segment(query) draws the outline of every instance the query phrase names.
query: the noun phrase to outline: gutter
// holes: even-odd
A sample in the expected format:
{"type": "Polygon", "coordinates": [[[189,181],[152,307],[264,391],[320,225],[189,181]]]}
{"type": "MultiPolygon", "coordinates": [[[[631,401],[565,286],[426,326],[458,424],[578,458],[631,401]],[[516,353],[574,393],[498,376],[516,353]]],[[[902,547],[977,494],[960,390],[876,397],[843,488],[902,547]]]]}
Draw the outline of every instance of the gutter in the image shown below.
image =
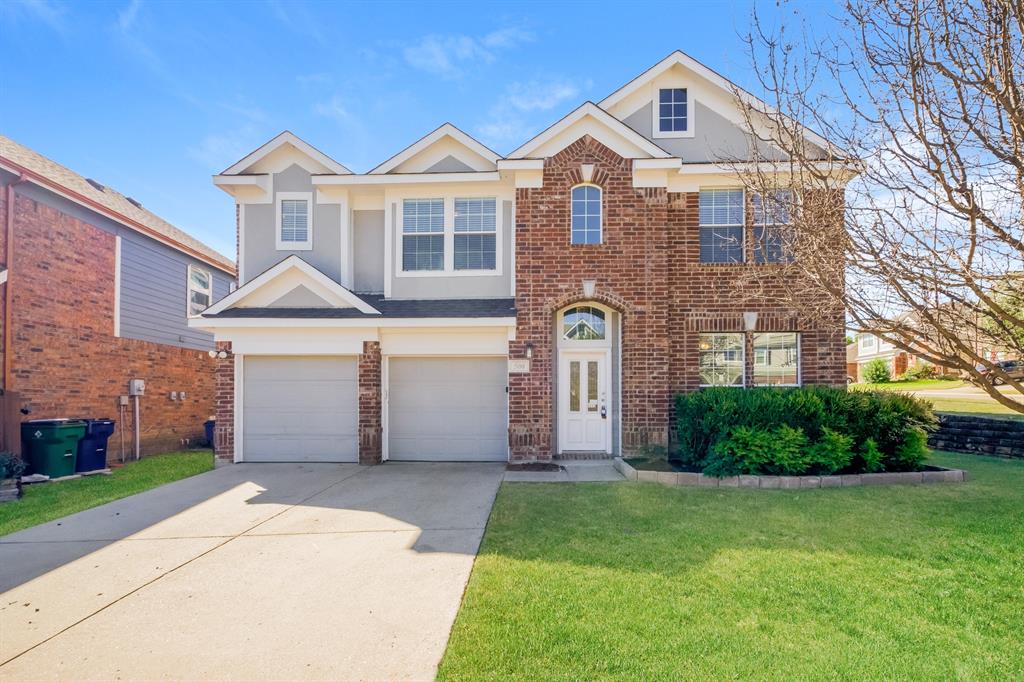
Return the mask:
{"type": "Polygon", "coordinates": [[[7,277],[4,286],[4,315],[3,344],[4,354],[2,375],[3,379],[3,391],[7,392],[10,388],[13,353],[12,352],[12,327],[11,320],[13,307],[12,274],[14,255],[14,231],[16,186],[27,181],[26,173],[22,173],[6,187],[6,213],[5,222],[6,242],[5,265],[7,277]]]}

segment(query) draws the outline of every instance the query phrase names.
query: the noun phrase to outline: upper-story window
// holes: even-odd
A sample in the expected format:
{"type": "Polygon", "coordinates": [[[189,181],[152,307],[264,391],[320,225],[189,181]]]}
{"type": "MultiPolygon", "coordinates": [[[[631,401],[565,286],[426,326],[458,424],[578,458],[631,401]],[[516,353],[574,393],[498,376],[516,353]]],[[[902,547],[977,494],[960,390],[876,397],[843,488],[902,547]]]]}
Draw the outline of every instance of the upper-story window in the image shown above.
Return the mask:
{"type": "Polygon", "coordinates": [[[700,246],[700,263],[738,263],[744,261],[744,193],[742,189],[707,189],[700,191],[699,200],[700,246]]]}
{"type": "Polygon", "coordinates": [[[209,272],[193,265],[189,265],[187,275],[187,312],[190,317],[200,315],[212,303],[212,277],[209,272]]]}
{"type": "Polygon", "coordinates": [[[753,218],[754,258],[756,263],[770,263],[791,262],[793,258],[791,238],[793,194],[791,190],[778,190],[765,194],[753,194],[752,199],[753,218]]]}
{"type": "Polygon", "coordinates": [[[496,252],[497,248],[496,237],[497,230],[496,199],[492,198],[456,198],[454,202],[455,213],[454,226],[454,270],[494,270],[496,266],[496,252]]]}
{"type": "Polygon", "coordinates": [[[859,336],[859,347],[861,351],[872,352],[876,350],[877,346],[877,339],[874,335],[865,333],[859,336]]]}
{"type": "Polygon", "coordinates": [[[277,216],[277,224],[276,247],[280,250],[312,250],[312,193],[306,192],[278,192],[276,202],[277,216]]]}
{"type": "Polygon", "coordinates": [[[571,190],[571,244],[576,245],[602,243],[602,189],[593,185],[580,185],[571,190]]]}
{"type": "Polygon", "coordinates": [[[661,133],[684,132],[688,131],[688,113],[687,90],[683,88],[664,88],[659,90],[658,117],[658,129],[661,133]]]}
{"type": "Polygon", "coordinates": [[[444,199],[436,199],[407,199],[403,201],[402,236],[402,269],[407,271],[444,270],[444,199]]]}

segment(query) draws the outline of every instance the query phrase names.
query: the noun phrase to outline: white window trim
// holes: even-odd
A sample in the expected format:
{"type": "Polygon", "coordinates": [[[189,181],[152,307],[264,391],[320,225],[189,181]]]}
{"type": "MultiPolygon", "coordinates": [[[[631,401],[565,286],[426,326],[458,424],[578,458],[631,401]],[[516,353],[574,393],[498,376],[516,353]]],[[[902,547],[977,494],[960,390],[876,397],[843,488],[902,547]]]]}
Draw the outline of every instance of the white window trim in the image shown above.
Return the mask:
{"type": "Polygon", "coordinates": [[[695,120],[694,115],[695,109],[693,97],[694,87],[676,78],[671,78],[652,83],[651,88],[652,116],[652,138],[695,138],[695,120]],[[660,93],[661,89],[685,89],[687,93],[687,131],[660,131],[660,93]]]}
{"type": "Polygon", "coordinates": [[[756,375],[756,348],[754,349],[755,357],[755,363],[752,368],[752,382],[753,387],[798,387],[802,386],[802,335],[798,332],[756,332],[751,334],[751,340],[752,348],[754,348],[754,338],[757,334],[790,333],[795,334],[796,340],[796,382],[784,384],[757,384],[756,375]]]}
{"type": "Polygon", "coordinates": [[[299,251],[312,250],[313,246],[314,212],[313,192],[277,192],[275,199],[275,216],[276,220],[275,241],[277,250],[292,251],[299,251]],[[305,200],[307,204],[307,240],[302,242],[288,241],[283,241],[281,237],[282,227],[282,204],[283,200],[305,200]]]}
{"type": "Polygon", "coordinates": [[[394,277],[399,278],[432,277],[476,277],[499,276],[503,274],[504,211],[502,203],[508,199],[500,193],[492,191],[468,192],[459,191],[455,193],[446,193],[441,197],[444,201],[444,270],[404,270],[402,259],[403,222],[404,200],[438,198],[437,193],[432,197],[427,194],[404,194],[395,196],[393,209],[396,214],[394,220],[394,229],[386,227],[388,234],[394,231],[397,242],[393,250],[394,277]],[[454,235],[455,198],[463,199],[484,198],[494,198],[496,203],[496,225],[495,234],[496,240],[495,269],[475,270],[455,270],[454,265],[454,235]]]}
{"type": "Polygon", "coordinates": [[[858,340],[858,347],[860,351],[871,352],[878,350],[878,338],[872,334],[863,334],[858,340]],[[864,343],[870,339],[871,344],[864,343]]]}
{"type": "MultiPolygon", "coordinates": [[[[192,279],[192,273],[195,271],[201,272],[206,275],[209,283],[208,289],[200,292],[208,294],[209,303],[204,311],[210,308],[213,304],[213,276],[211,271],[189,264],[187,269],[186,292],[186,316],[190,318],[195,318],[201,316],[202,312],[194,315],[191,312],[191,294],[193,290],[192,279]]],[[[198,288],[194,290],[200,291],[198,288]]]]}
{"type": "Polygon", "coordinates": [[[747,255],[748,241],[747,234],[750,228],[747,224],[748,198],[746,189],[741,187],[726,185],[714,185],[710,186],[699,186],[698,191],[698,264],[704,266],[739,265],[748,263],[747,255]],[[700,222],[700,213],[699,196],[700,192],[713,190],[740,191],[742,195],[742,222],[738,224],[723,224],[705,225],[700,222]],[[741,228],[741,261],[700,261],[700,233],[705,228],[741,228]]]}
{"type": "Polygon", "coordinates": [[[610,348],[613,344],[612,326],[619,327],[618,323],[613,325],[612,315],[617,312],[606,306],[591,300],[581,300],[559,310],[556,319],[557,347],[570,350],[574,349],[579,350],[610,348]],[[597,309],[604,313],[605,329],[605,339],[580,340],[566,339],[564,335],[564,313],[579,307],[589,307],[597,309]]]}
{"type": "MultiPolygon", "coordinates": [[[[452,252],[453,264],[453,270],[461,272],[466,271],[477,273],[478,272],[489,272],[498,268],[497,257],[497,241],[498,237],[497,226],[497,214],[501,207],[497,197],[482,197],[484,199],[489,199],[493,198],[495,210],[495,228],[493,231],[481,230],[473,230],[455,231],[455,215],[453,212],[453,248],[452,252]],[[492,269],[484,268],[475,269],[471,268],[456,268],[454,263],[455,253],[455,236],[491,236],[493,235],[495,239],[495,268],[492,269]]],[[[466,200],[475,199],[480,197],[470,197],[456,196],[453,200],[466,200]]]]}
{"type": "MultiPolygon", "coordinates": [[[[745,332],[700,332],[698,335],[698,344],[700,336],[705,335],[738,335],[741,340],[741,349],[742,383],[738,385],[734,384],[724,385],[699,383],[699,387],[704,388],[733,388],[738,389],[743,388],[747,388],[746,377],[747,379],[746,366],[746,353],[747,341],[745,332]]],[[[698,377],[700,373],[699,360],[700,350],[698,346],[698,377]]]]}
{"type": "Polygon", "coordinates": [[[605,244],[604,239],[604,217],[605,213],[604,192],[602,187],[593,183],[585,182],[571,186],[569,196],[570,204],[569,208],[570,214],[570,235],[569,245],[574,247],[577,246],[597,246],[605,244]],[[600,240],[596,244],[582,243],[573,243],[572,226],[573,210],[572,206],[573,200],[573,192],[580,187],[594,187],[599,191],[600,201],[599,226],[598,225],[600,240]]]}

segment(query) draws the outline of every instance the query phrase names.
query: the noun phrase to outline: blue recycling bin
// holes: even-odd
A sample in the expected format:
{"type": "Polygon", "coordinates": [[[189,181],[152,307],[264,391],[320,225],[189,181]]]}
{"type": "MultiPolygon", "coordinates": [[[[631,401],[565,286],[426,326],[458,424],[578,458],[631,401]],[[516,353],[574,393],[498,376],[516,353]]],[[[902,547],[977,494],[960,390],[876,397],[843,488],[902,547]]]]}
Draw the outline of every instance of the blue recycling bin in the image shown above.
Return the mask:
{"type": "Polygon", "coordinates": [[[204,427],[206,440],[209,447],[214,447],[214,432],[216,421],[211,419],[204,422],[204,427]]]}
{"type": "Polygon", "coordinates": [[[114,429],[116,421],[109,419],[84,419],[86,426],[85,434],[78,443],[75,469],[77,473],[106,469],[108,440],[114,429]]]}

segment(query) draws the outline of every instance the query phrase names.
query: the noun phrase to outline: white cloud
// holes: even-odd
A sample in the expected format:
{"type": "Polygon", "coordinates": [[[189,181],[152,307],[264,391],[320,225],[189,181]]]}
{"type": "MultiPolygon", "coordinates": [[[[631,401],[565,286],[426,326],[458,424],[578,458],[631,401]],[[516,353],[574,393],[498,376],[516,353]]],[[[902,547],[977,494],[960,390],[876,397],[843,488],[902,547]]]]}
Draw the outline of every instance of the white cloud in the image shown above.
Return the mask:
{"type": "Polygon", "coordinates": [[[15,20],[22,16],[42,22],[57,32],[63,33],[66,28],[65,19],[66,7],[51,0],[5,0],[0,3],[0,18],[15,20]]]}
{"type": "Polygon", "coordinates": [[[511,48],[533,40],[533,35],[521,29],[509,27],[493,31],[479,38],[458,34],[443,35],[433,34],[426,36],[401,50],[405,61],[414,68],[445,78],[457,78],[463,75],[465,68],[478,63],[492,63],[496,58],[496,51],[511,48]]]}
{"type": "Polygon", "coordinates": [[[489,110],[489,120],[477,126],[476,130],[484,142],[495,147],[502,147],[506,145],[519,145],[531,137],[541,126],[529,120],[529,115],[533,112],[547,111],[580,96],[582,90],[591,88],[591,81],[584,81],[579,84],[567,79],[550,78],[546,79],[511,83],[504,93],[489,110]]]}
{"type": "Polygon", "coordinates": [[[131,0],[131,2],[118,13],[118,27],[123,33],[131,30],[135,23],[141,4],[140,0],[131,0]]]}
{"type": "MultiPolygon", "coordinates": [[[[557,80],[539,81],[535,80],[523,83],[517,82],[509,85],[503,100],[511,107],[520,111],[547,110],[551,109],[565,101],[578,97],[581,88],[569,80],[557,80]]],[[[584,89],[590,87],[589,81],[583,84],[584,89]]]]}
{"type": "Polygon", "coordinates": [[[207,135],[196,145],[190,147],[186,150],[189,157],[197,161],[210,171],[218,172],[228,167],[251,152],[259,146],[258,133],[254,125],[245,125],[240,128],[224,133],[207,135]]]}
{"type": "Polygon", "coordinates": [[[351,113],[348,109],[344,100],[340,95],[335,95],[329,100],[324,102],[320,102],[315,105],[313,110],[316,115],[331,119],[340,124],[344,125],[353,121],[353,117],[351,113]]]}

